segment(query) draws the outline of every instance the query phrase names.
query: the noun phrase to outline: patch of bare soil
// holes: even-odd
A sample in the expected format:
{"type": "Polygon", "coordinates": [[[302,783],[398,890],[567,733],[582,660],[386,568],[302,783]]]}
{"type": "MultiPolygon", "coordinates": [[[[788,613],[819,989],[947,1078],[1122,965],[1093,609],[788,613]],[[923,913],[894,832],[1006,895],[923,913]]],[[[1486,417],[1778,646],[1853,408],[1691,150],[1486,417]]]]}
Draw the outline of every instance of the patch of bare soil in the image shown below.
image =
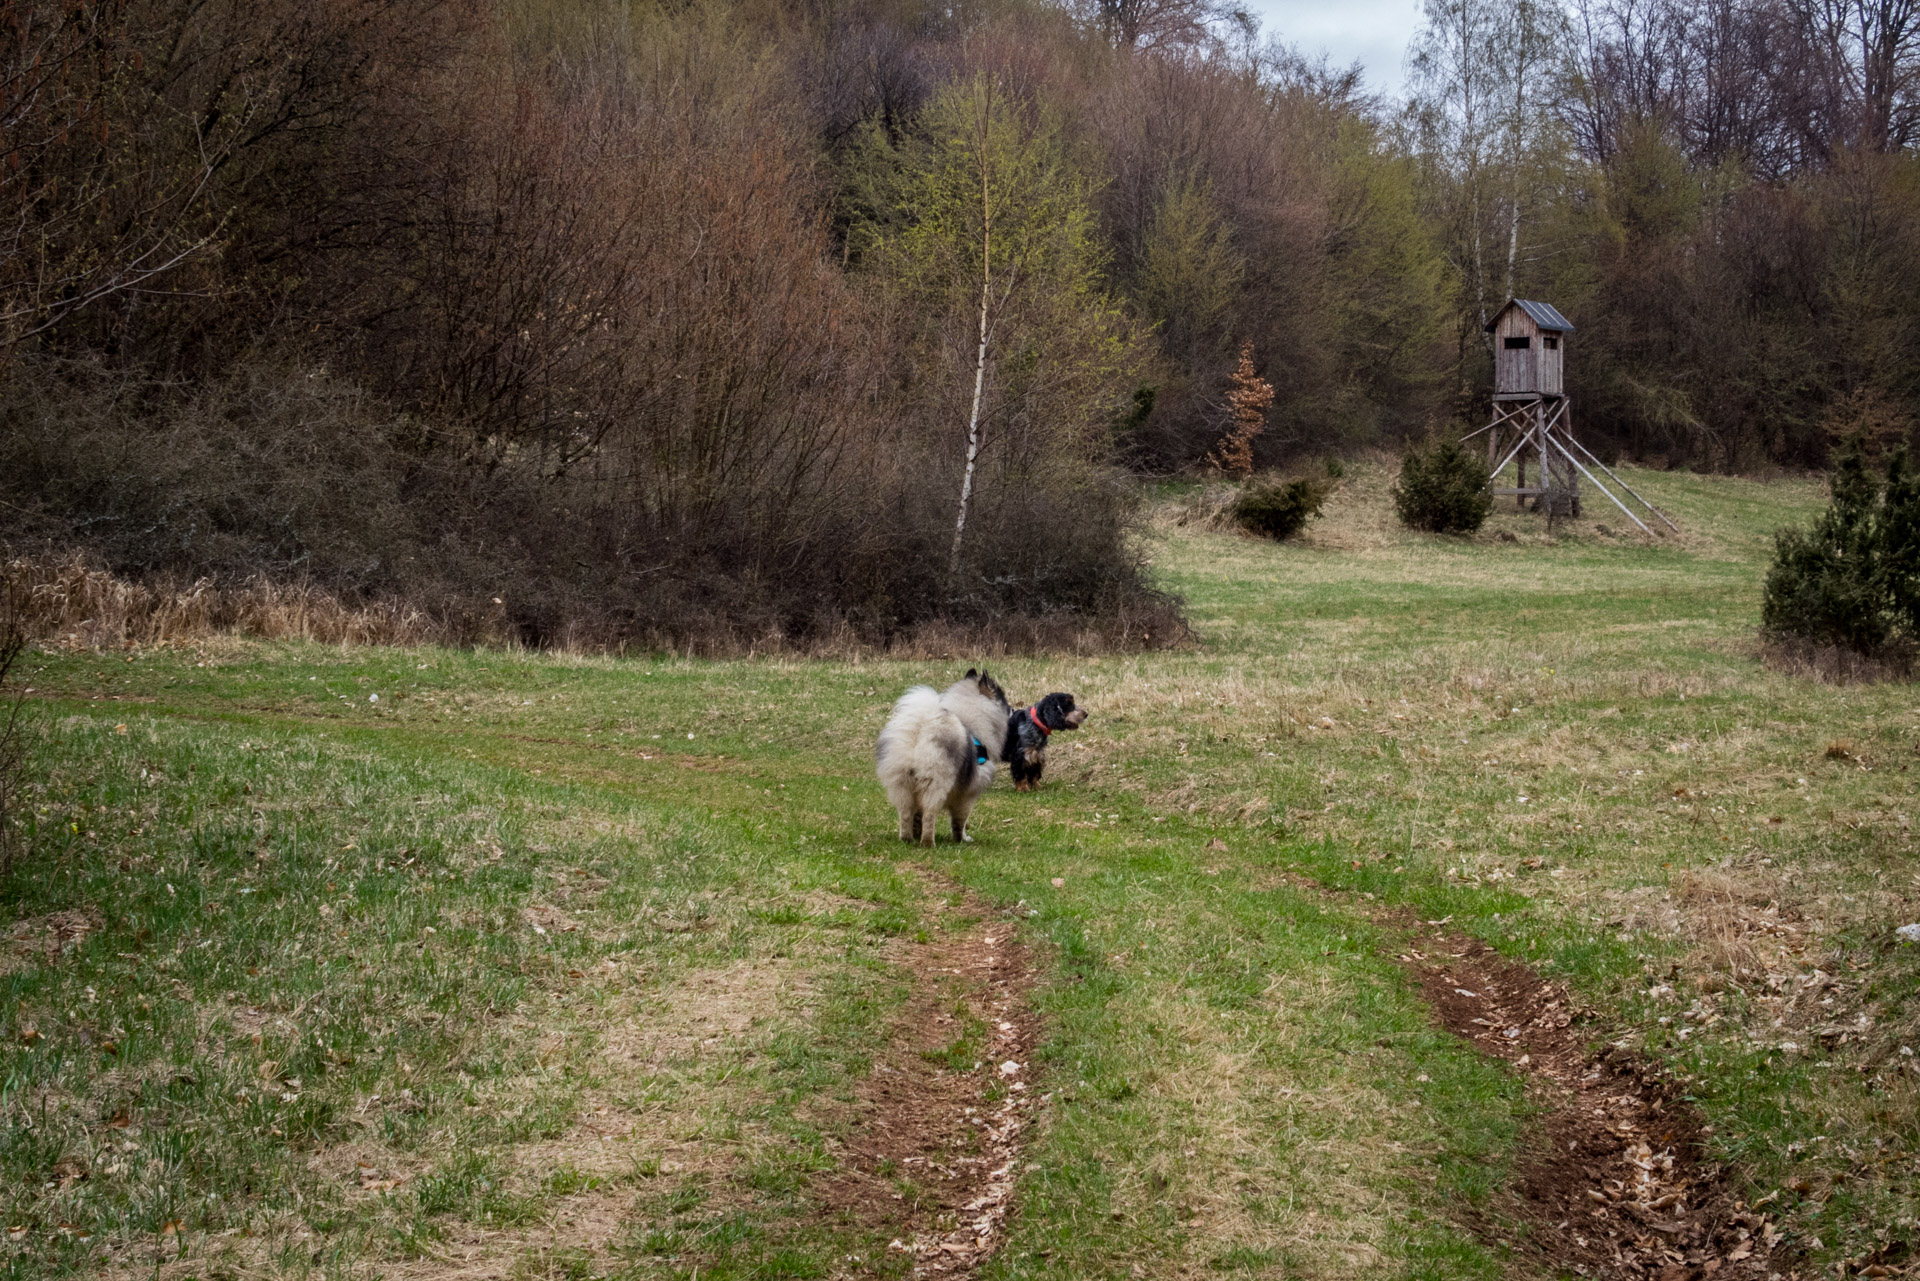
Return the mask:
{"type": "Polygon", "coordinates": [[[48,964],[80,946],[90,934],[102,929],[104,921],[97,911],[88,908],[62,911],[16,921],[9,928],[5,937],[5,950],[0,953],[0,974],[48,964]]]}
{"type": "Polygon", "coordinates": [[[821,1190],[832,1210],[892,1238],[889,1248],[912,1256],[916,1277],[969,1274],[997,1249],[1010,1208],[1025,1135],[1040,1105],[1029,1055],[1039,1033],[1027,1000],[1037,969],[1009,919],[970,897],[943,910],[956,927],[933,934],[928,943],[901,942],[895,958],[913,973],[913,984],[889,1046],[857,1091],[857,1126],[842,1155],[841,1169],[821,1190]]]}
{"type": "Polygon", "coordinates": [[[1782,1234],[1769,1217],[1735,1197],[1707,1152],[1701,1118],[1644,1059],[1615,1045],[1590,1054],[1584,1015],[1565,990],[1478,940],[1421,924],[1399,954],[1444,1027],[1524,1072],[1544,1114],[1525,1148],[1509,1204],[1495,1210],[1523,1221],[1529,1230],[1519,1248],[1547,1270],[1564,1269],[1585,1277],[1694,1281],[1793,1276],[1787,1260],[1773,1258],[1782,1234]]]}

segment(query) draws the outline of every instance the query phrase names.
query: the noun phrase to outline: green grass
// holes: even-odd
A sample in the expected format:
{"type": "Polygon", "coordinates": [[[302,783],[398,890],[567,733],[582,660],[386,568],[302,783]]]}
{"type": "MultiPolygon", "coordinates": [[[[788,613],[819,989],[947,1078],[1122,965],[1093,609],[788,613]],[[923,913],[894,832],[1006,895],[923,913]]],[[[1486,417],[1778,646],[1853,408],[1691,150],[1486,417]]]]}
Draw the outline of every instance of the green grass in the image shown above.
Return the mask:
{"type": "MultiPolygon", "coordinates": [[[[988,796],[964,853],[943,842],[927,866],[1015,918],[1042,955],[1040,1089],[1052,1095],[993,1276],[1496,1277],[1505,1265],[1450,1217],[1503,1186],[1528,1107],[1519,1081],[1433,1028],[1373,913],[1407,903],[1564,978],[1605,1014],[1604,1033],[1645,1048],[1688,1082],[1735,1174],[1822,1264],[1914,1230],[1920,1035],[1920,949],[1894,947],[1891,926],[1920,917],[1913,772],[1920,732],[1911,686],[1823,686],[1762,667],[1752,632],[1770,530],[1818,509],[1816,486],[1636,473],[1688,533],[1654,544],[1597,533],[1602,512],[1559,541],[1507,510],[1473,541],[1404,535],[1361,467],[1301,543],[1275,545],[1176,522],[1193,489],[1166,490],[1148,542],[1156,574],[1186,596],[1202,644],[1188,652],[993,663],[1018,698],[1069,688],[1094,718],[1055,746],[1042,792],[988,796]]],[[[968,664],[636,661],[220,642],[179,650],[37,654],[30,669],[38,743],[26,867],[3,891],[19,935],[0,978],[0,1191],[9,1275],[332,1275],[509,1258],[516,1276],[724,1277],[903,1274],[886,1241],[824,1208],[820,1190],[856,1117],[853,1091],[906,992],[910,951],[944,920],[870,775],[870,741],[898,689],[968,664]],[[63,952],[41,945],[60,912],[96,926],[63,952]]],[[[964,1067],[983,1032],[962,1022],[938,1056],[964,1067]]]]}

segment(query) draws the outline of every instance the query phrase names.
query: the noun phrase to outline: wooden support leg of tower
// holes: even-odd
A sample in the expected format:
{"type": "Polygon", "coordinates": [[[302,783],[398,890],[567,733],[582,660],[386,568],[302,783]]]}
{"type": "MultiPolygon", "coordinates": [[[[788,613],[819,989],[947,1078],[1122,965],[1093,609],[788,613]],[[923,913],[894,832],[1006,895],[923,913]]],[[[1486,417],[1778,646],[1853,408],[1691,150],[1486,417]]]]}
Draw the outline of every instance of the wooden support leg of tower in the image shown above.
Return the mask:
{"type": "Polygon", "coordinates": [[[1536,400],[1529,405],[1529,430],[1534,442],[1535,458],[1539,472],[1537,487],[1543,491],[1535,500],[1535,511],[1545,509],[1549,515],[1550,529],[1555,477],[1552,468],[1553,461],[1547,434],[1547,419],[1544,401],[1536,400]]]}
{"type": "Polygon", "coordinates": [[[1654,532],[1632,512],[1619,498],[1614,495],[1578,461],[1564,445],[1560,445],[1560,450],[1566,461],[1583,474],[1624,514],[1645,533],[1650,535],[1654,532]]]}
{"type": "Polygon", "coordinates": [[[1502,419],[1496,420],[1496,425],[1505,425],[1510,422],[1519,424],[1515,428],[1517,434],[1514,443],[1500,462],[1490,469],[1490,480],[1497,479],[1509,463],[1519,456],[1529,443],[1529,438],[1524,428],[1524,421],[1512,415],[1503,415],[1502,419]]]}
{"type": "MultiPolygon", "coordinates": [[[[1567,485],[1572,491],[1572,516],[1577,517],[1585,515],[1580,502],[1580,477],[1572,472],[1572,456],[1570,452],[1566,459],[1570,466],[1567,470],[1567,485]]],[[[1572,401],[1561,401],[1564,418],[1561,424],[1561,437],[1564,441],[1572,439],[1572,401]]]]}
{"type": "Polygon", "coordinates": [[[1463,438],[1463,442],[1483,433],[1488,434],[1489,485],[1495,495],[1513,495],[1523,511],[1528,497],[1537,498],[1536,509],[1546,512],[1550,530],[1555,520],[1584,514],[1582,479],[1589,482],[1643,531],[1653,532],[1622,500],[1581,461],[1581,455],[1676,532],[1678,527],[1662,512],[1637,493],[1573,437],[1571,403],[1567,397],[1534,397],[1523,400],[1497,401],[1493,408],[1492,421],[1463,438]],[[1499,480],[1511,462],[1517,482],[1513,488],[1502,487],[1499,480]],[[1527,477],[1530,458],[1537,468],[1537,481],[1530,486],[1527,477]]]}
{"type": "Polygon", "coordinates": [[[1555,495],[1556,479],[1553,468],[1553,458],[1548,437],[1548,419],[1544,402],[1536,400],[1531,407],[1531,427],[1535,440],[1540,475],[1539,486],[1543,492],[1535,499],[1535,511],[1545,511],[1549,533],[1552,529],[1555,511],[1555,495]]]}
{"type": "Polygon", "coordinates": [[[1489,484],[1495,495],[1513,495],[1519,508],[1524,509],[1527,498],[1540,493],[1547,478],[1545,470],[1540,472],[1542,484],[1529,486],[1527,480],[1528,459],[1549,459],[1551,455],[1543,434],[1538,430],[1540,405],[1538,399],[1522,402],[1504,401],[1495,403],[1491,422],[1462,438],[1463,442],[1484,433],[1489,436],[1489,484]],[[1498,482],[1510,463],[1515,466],[1516,486],[1509,489],[1498,482]]]}
{"type": "Polygon", "coordinates": [[[1580,442],[1569,437],[1572,448],[1576,450],[1617,483],[1625,492],[1638,501],[1676,533],[1680,532],[1677,525],[1663,512],[1635,491],[1609,467],[1608,467],[1580,442]]]}
{"type": "Polygon", "coordinates": [[[1557,406],[1554,418],[1554,442],[1559,459],[1559,468],[1564,479],[1566,493],[1564,503],[1566,516],[1578,518],[1582,513],[1580,478],[1567,461],[1565,445],[1565,435],[1570,425],[1570,402],[1563,398],[1557,406]]]}

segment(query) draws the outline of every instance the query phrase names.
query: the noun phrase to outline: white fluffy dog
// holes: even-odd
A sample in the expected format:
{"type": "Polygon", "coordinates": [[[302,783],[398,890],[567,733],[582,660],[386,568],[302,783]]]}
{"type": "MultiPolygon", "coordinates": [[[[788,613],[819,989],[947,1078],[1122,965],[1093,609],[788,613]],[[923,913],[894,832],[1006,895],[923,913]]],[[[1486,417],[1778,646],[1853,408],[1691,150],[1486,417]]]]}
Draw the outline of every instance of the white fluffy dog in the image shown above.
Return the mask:
{"type": "Polygon", "coordinates": [[[968,670],[965,677],[940,694],[925,686],[912,687],[899,699],[876,744],[877,774],[898,814],[900,838],[933,847],[938,813],[949,812],[955,840],[967,842],[966,825],[973,804],[990,783],[1006,737],[1010,710],[1003,689],[984,671],[968,670]]]}

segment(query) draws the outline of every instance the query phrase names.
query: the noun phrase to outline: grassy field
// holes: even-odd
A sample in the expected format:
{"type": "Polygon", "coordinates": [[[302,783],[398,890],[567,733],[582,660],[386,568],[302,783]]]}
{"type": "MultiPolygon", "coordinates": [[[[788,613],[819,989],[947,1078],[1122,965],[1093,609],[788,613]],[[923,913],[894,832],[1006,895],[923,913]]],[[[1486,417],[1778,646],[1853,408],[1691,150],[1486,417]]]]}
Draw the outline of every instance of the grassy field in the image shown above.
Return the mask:
{"type": "MultiPolygon", "coordinates": [[[[1199,642],[1183,652],[994,662],[1015,699],[1070,689],[1093,718],[1055,748],[1038,794],[995,788],[976,813],[974,846],[902,847],[870,769],[871,738],[903,685],[949,680],[970,663],[619,660],[209,641],[193,649],[39,652],[27,669],[37,739],[26,864],[3,890],[9,947],[0,963],[0,1201],[8,1276],[779,1277],[907,1275],[885,1220],[835,1195],[870,1113],[869,1081],[943,938],[1003,926],[1037,961],[1032,1088],[1043,1101],[1017,1173],[1017,1206],[986,1276],[1505,1277],[1517,1267],[1500,1235],[1462,1229],[1460,1207],[1497,1207],[1533,1104],[1517,1076],[1438,1029],[1393,955],[1393,907],[1475,934],[1566,983],[1599,1012],[1592,1034],[1643,1049],[1686,1085],[1738,1187],[1776,1213],[1811,1272],[1920,1233],[1920,948],[1897,946],[1892,927],[1920,918],[1915,799],[1920,713],[1910,685],[1825,686],[1762,666],[1753,632],[1770,531],[1818,510],[1817,485],[1636,474],[1687,533],[1648,543],[1597,512],[1561,540],[1506,512],[1472,542],[1405,535],[1362,471],[1303,542],[1277,547],[1212,530],[1197,489],[1164,491],[1147,536],[1156,574],[1187,599],[1199,642]]],[[[994,1080],[979,1019],[956,1003],[943,1068],[994,1080]]],[[[931,1174],[884,1169],[909,1207],[931,1174]]]]}

